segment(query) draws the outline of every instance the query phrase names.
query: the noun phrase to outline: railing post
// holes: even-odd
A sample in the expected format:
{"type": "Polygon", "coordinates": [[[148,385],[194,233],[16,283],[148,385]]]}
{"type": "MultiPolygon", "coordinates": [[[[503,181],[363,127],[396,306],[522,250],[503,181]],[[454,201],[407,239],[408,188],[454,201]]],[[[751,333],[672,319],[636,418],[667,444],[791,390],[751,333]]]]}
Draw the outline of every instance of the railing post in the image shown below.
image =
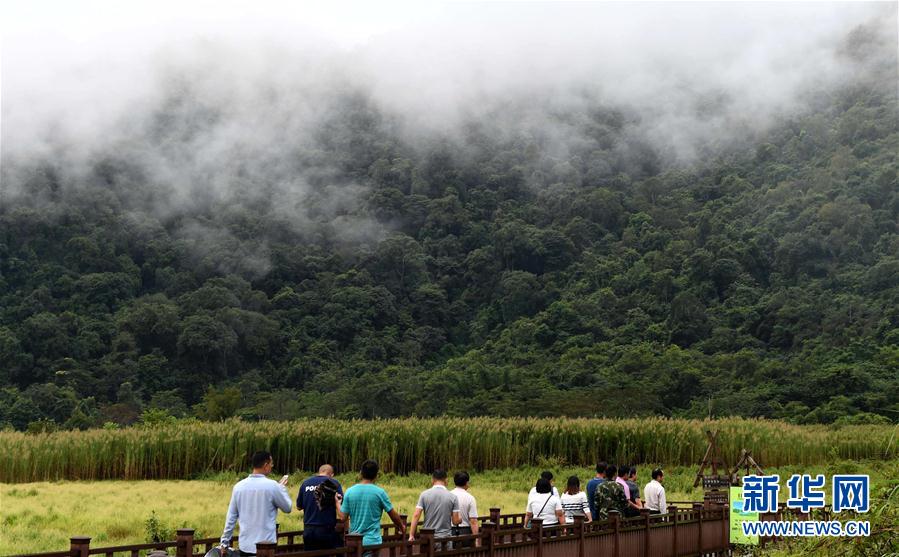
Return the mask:
{"type": "Polygon", "coordinates": [[[620,557],[620,515],[619,511],[615,510],[609,510],[609,518],[612,522],[614,534],[614,557],[620,557]]]}
{"type": "Polygon", "coordinates": [[[347,554],[356,557],[362,557],[363,542],[363,538],[362,534],[356,533],[349,533],[345,535],[346,548],[353,550],[347,554]]]}
{"type": "Polygon", "coordinates": [[[704,504],[694,503],[693,508],[697,513],[699,523],[698,524],[698,546],[697,551],[701,556],[703,553],[703,512],[704,504]]]}
{"type": "Polygon", "coordinates": [[[90,537],[77,536],[70,538],[70,551],[72,557],[88,557],[89,548],[91,539],[90,537]]]}
{"type": "Polygon", "coordinates": [[[435,529],[426,529],[424,528],[420,530],[422,542],[426,545],[422,549],[422,554],[425,554],[429,557],[433,557],[436,551],[435,544],[435,529]]]}
{"type": "Polygon", "coordinates": [[[277,546],[276,542],[256,542],[256,553],[257,557],[274,557],[275,551],[276,546],[277,546]]]}
{"type": "Polygon", "coordinates": [[[672,538],[672,543],[673,547],[672,554],[673,557],[678,557],[678,539],[677,516],[677,507],[673,505],[669,505],[667,508],[668,513],[669,513],[673,531],[672,538]]]}
{"type": "Polygon", "coordinates": [[[728,504],[722,505],[721,512],[722,534],[722,539],[721,546],[722,550],[726,550],[730,546],[729,541],[729,516],[730,504],[728,499],[728,504]]]}
{"type": "Polygon", "coordinates": [[[488,549],[488,557],[494,557],[495,553],[495,533],[498,525],[494,522],[489,520],[483,523],[481,529],[483,538],[482,541],[482,545],[488,549]]]}
{"type": "Polygon", "coordinates": [[[400,533],[397,528],[397,532],[404,544],[402,548],[391,548],[390,553],[391,557],[393,557],[397,554],[396,552],[401,550],[403,554],[408,556],[412,554],[412,544],[408,542],[409,529],[408,516],[407,514],[399,514],[400,518],[404,528],[403,533],[400,533]]]}
{"type": "Polygon", "coordinates": [[[193,557],[193,547],[194,529],[183,528],[185,529],[177,529],[177,536],[176,557],[193,557]]]}
{"type": "Polygon", "coordinates": [[[531,521],[532,535],[532,539],[535,539],[537,543],[536,548],[536,557],[543,557],[543,519],[532,518],[531,521]]]}
{"type": "Polygon", "coordinates": [[[648,509],[644,508],[639,510],[644,523],[645,532],[644,551],[644,557],[650,557],[650,514],[648,509]]]}
{"type": "Polygon", "coordinates": [[[585,542],[584,525],[585,517],[578,515],[574,517],[574,533],[576,534],[578,541],[578,557],[585,557],[585,542]]]}
{"type": "Polygon", "coordinates": [[[500,526],[500,520],[501,508],[490,508],[489,511],[490,517],[490,521],[494,523],[499,530],[500,526]]]}

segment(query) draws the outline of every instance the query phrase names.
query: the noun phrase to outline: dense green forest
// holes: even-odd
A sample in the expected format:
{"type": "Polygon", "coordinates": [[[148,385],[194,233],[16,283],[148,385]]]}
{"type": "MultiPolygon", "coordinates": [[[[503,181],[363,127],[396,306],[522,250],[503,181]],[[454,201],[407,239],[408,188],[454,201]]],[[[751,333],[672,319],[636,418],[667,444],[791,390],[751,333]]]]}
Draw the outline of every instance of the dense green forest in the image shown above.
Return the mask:
{"type": "MultiPolygon", "coordinates": [[[[290,157],[256,162],[279,179],[259,179],[252,164],[237,166],[225,195],[195,184],[183,191],[152,174],[153,166],[114,149],[93,157],[89,166],[72,171],[63,152],[4,167],[0,214],[0,425],[18,429],[83,428],[162,415],[226,418],[453,416],[764,416],[804,423],[876,423],[899,419],[899,179],[895,44],[880,44],[859,28],[843,41],[840,52],[857,70],[849,83],[804,91],[801,108],[785,114],[761,134],[731,130],[730,140],[705,143],[690,163],[674,163],[664,150],[633,130],[649,115],[589,97],[574,110],[500,104],[489,118],[470,118],[453,133],[411,134],[398,116],[377,106],[361,88],[335,94],[314,133],[288,144],[290,157]],[[530,111],[540,111],[566,141],[528,124],[530,111]],[[283,182],[293,174],[303,177],[302,196],[284,196],[283,182]]],[[[187,81],[141,118],[141,141],[160,152],[190,145],[222,119],[216,107],[197,102],[187,81]]],[[[696,106],[696,118],[710,117],[727,102],[712,98],[696,106]]]]}

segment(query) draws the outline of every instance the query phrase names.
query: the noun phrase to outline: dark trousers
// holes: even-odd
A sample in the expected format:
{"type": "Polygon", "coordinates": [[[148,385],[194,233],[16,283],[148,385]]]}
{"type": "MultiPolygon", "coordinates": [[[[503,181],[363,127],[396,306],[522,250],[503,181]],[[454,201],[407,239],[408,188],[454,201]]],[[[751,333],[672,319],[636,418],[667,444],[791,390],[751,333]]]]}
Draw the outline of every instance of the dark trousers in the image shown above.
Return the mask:
{"type": "MultiPolygon", "coordinates": [[[[470,527],[463,527],[454,527],[453,535],[464,536],[471,535],[472,531],[470,527]]],[[[460,541],[455,544],[456,548],[467,548],[474,547],[473,540],[468,540],[466,541],[460,541]]]]}
{"type": "Polygon", "coordinates": [[[256,553],[250,553],[242,551],[239,551],[240,557],[255,557],[256,553]]]}
{"type": "Polygon", "coordinates": [[[305,526],[303,533],[304,550],[309,551],[315,550],[334,549],[342,546],[342,538],[336,533],[335,528],[319,526],[305,526]]]}

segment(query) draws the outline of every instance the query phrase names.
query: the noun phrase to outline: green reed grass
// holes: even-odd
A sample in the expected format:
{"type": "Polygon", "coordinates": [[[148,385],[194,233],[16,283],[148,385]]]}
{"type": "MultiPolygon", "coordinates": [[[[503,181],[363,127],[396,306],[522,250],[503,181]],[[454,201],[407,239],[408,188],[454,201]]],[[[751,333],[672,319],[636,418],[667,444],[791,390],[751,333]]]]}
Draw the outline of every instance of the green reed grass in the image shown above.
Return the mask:
{"type": "Polygon", "coordinates": [[[895,426],[798,426],[776,421],[741,419],[703,421],[657,418],[619,419],[449,418],[427,419],[412,418],[372,421],[321,419],[290,422],[186,422],[163,427],[58,432],[42,434],[0,431],[0,482],[25,482],[64,479],[90,480],[109,479],[184,479],[217,472],[246,470],[249,454],[263,448],[273,452],[276,470],[314,469],[321,462],[331,462],[339,471],[355,470],[366,457],[379,460],[383,470],[399,473],[430,470],[434,467],[479,470],[534,465],[547,459],[571,465],[589,466],[599,458],[617,462],[651,462],[672,465],[698,464],[707,446],[704,429],[718,429],[722,457],[732,463],[742,448],[751,449],[757,461],[767,466],[822,464],[835,459],[890,459],[899,457],[899,444],[890,441],[897,434],[895,426]]]}

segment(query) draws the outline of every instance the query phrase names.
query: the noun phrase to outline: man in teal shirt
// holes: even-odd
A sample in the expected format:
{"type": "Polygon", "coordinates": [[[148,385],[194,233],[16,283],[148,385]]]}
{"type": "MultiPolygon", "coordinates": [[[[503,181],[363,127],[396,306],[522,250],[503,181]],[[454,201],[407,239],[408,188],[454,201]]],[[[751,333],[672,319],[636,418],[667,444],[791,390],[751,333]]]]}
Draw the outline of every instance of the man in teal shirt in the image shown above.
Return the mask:
{"type": "Polygon", "coordinates": [[[348,489],[343,497],[340,508],[340,513],[349,518],[349,534],[363,534],[363,547],[381,544],[382,540],[380,524],[382,513],[386,511],[402,536],[405,532],[405,525],[397,512],[393,507],[387,494],[382,488],[374,484],[379,471],[378,463],[373,460],[366,460],[361,467],[361,482],[348,489]]]}

